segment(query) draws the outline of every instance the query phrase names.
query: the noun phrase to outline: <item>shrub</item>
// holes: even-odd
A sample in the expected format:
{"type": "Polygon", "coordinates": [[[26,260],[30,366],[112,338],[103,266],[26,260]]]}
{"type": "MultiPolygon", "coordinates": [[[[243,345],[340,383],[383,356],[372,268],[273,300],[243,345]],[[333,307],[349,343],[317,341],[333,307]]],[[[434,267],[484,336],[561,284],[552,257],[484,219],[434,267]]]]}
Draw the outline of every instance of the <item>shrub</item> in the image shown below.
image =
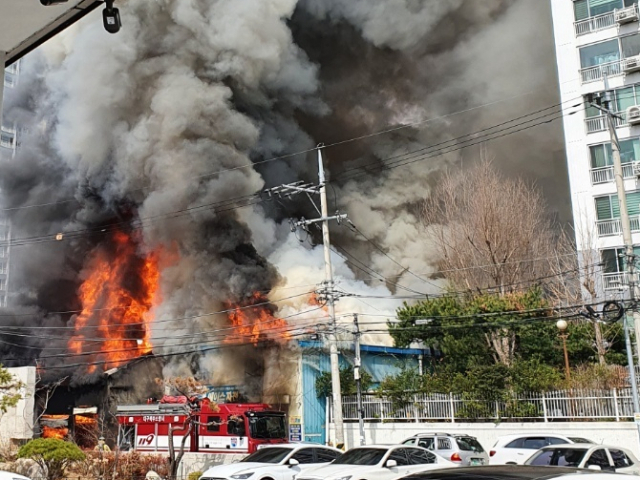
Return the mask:
{"type": "Polygon", "coordinates": [[[195,471],[188,474],[187,480],[198,480],[201,475],[202,477],[203,472],[201,471],[195,471]]]}
{"type": "Polygon", "coordinates": [[[30,441],[21,447],[18,453],[18,458],[30,458],[37,462],[44,472],[46,472],[48,480],[58,480],[64,478],[66,468],[74,461],[84,460],[85,456],[78,446],[72,443],[57,439],[49,438],[38,438],[30,441]]]}

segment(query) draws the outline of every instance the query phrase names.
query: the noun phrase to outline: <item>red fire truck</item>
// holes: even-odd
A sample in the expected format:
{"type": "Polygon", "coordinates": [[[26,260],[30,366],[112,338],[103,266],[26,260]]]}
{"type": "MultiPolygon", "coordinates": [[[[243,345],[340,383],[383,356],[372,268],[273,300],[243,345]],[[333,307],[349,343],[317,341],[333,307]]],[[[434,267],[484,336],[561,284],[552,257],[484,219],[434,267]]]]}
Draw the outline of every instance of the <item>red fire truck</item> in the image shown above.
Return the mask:
{"type": "Polygon", "coordinates": [[[186,401],[186,397],[173,397],[181,403],[166,403],[166,398],[158,402],[141,405],[118,406],[117,413],[119,427],[118,444],[121,449],[130,449],[149,452],[169,452],[169,427],[173,428],[173,445],[178,451],[191,423],[192,428],[185,441],[185,450],[191,452],[224,453],[252,453],[261,445],[287,442],[286,416],[284,412],[274,411],[268,404],[211,404],[209,400],[186,401]]]}

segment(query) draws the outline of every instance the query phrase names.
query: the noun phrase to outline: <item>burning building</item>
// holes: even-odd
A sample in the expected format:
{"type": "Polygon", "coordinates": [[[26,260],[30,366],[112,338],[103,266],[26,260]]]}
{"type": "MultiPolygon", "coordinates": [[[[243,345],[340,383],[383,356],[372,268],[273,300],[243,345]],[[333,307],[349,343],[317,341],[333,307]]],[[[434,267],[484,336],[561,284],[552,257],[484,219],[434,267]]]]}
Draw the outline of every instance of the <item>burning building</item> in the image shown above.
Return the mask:
{"type": "MultiPolygon", "coordinates": [[[[331,208],[345,210],[364,236],[341,226],[334,231],[336,281],[346,295],[339,303],[340,322],[350,313],[360,313],[366,343],[390,343],[380,327],[400,304],[397,291],[414,298],[440,290],[436,257],[422,237],[418,206],[439,170],[462,159],[458,151],[427,150],[431,144],[519,115],[555,92],[530,96],[530,92],[553,83],[552,37],[539,33],[550,15],[545,2],[521,0],[393,1],[278,0],[122,2],[118,2],[124,27],[117,36],[105,34],[97,12],[32,54],[22,63],[21,82],[5,99],[5,116],[17,118],[25,127],[20,152],[0,166],[1,202],[12,220],[12,282],[18,292],[4,317],[0,357],[5,365],[38,365],[45,383],[68,377],[70,388],[102,391],[104,373],[151,354],[162,366],[161,377],[195,376],[212,385],[243,385],[251,400],[292,395],[289,379],[296,367],[285,361],[292,340],[311,333],[324,335],[330,320],[312,292],[325,276],[318,232],[291,232],[288,218],[315,214],[306,197],[269,201],[259,193],[266,188],[293,181],[317,182],[313,147],[326,142],[331,208]],[[390,159],[421,160],[392,169],[390,159]],[[432,156],[412,157],[425,148],[432,156]]],[[[553,148],[553,125],[520,134],[545,136],[545,143],[514,160],[512,136],[491,146],[496,155],[509,151],[504,169],[545,171],[548,192],[562,192],[563,166],[548,151],[553,148]]],[[[129,400],[140,402],[146,398],[141,374],[127,376],[129,400]]],[[[90,408],[99,400],[82,401],[72,408],[90,408]]],[[[46,414],[74,415],[67,406],[46,414]]]]}

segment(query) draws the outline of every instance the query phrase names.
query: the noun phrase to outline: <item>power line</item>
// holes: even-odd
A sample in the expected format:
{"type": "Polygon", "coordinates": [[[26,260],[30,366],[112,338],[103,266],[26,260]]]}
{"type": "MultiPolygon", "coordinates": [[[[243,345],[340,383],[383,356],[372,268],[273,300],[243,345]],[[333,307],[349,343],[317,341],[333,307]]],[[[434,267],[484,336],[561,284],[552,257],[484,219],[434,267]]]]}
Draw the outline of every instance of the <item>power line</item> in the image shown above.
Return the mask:
{"type": "MultiPolygon", "coordinates": [[[[117,222],[102,226],[67,232],[62,232],[64,236],[77,236],[84,233],[103,233],[108,232],[110,227],[122,225],[128,225],[131,229],[136,230],[156,220],[168,218],[176,218],[208,207],[218,212],[223,212],[254,205],[265,201],[258,198],[259,192],[243,196],[165,213],[132,221],[117,222]],[[244,200],[246,204],[228,206],[244,200]],[[229,207],[216,209],[217,206],[229,207]]],[[[403,162],[398,161],[388,164],[384,164],[385,160],[402,157],[446,143],[454,142],[462,138],[477,135],[478,132],[471,133],[430,146],[424,147],[418,150],[380,160],[383,164],[381,167],[378,163],[354,167],[345,171],[359,170],[373,165],[373,170],[395,168],[446,153],[450,153],[465,148],[490,140],[513,134],[560,118],[565,114],[560,112],[559,117],[544,121],[513,131],[507,132],[511,129],[548,116],[548,114],[490,133],[493,137],[483,139],[467,145],[451,145],[403,162]],[[502,132],[506,132],[501,135],[495,135],[502,132]]],[[[42,236],[20,238],[7,242],[0,242],[0,245],[23,246],[29,244],[40,243],[44,241],[57,241],[53,235],[40,235],[42,236]]],[[[479,131],[490,130],[497,127],[537,113],[535,112],[479,131]]],[[[370,171],[366,170],[362,172],[357,172],[353,175],[340,177],[344,180],[350,180],[370,171]]],[[[541,110],[547,110],[554,107],[549,107],[541,110]]],[[[472,139],[477,140],[478,137],[472,139]]]]}
{"type": "MultiPolygon", "coordinates": [[[[338,141],[324,146],[329,148],[390,133],[407,128],[414,128],[421,125],[425,125],[429,123],[490,106],[510,101],[516,98],[532,95],[535,92],[528,92],[496,100],[439,116],[427,119],[417,122],[409,123],[367,134],[338,141]]],[[[303,155],[315,151],[316,147],[281,155],[267,159],[238,166],[219,170],[191,177],[189,179],[198,179],[247,168],[251,168],[276,161],[303,155]]],[[[14,207],[0,209],[0,211],[13,211],[30,208],[35,208],[79,201],[75,198],[69,198],[58,201],[14,207]]],[[[129,191],[133,193],[144,190],[144,188],[140,188],[129,191]]],[[[565,102],[572,101],[567,99],[565,102]]],[[[563,104],[561,103],[554,106],[563,104]]]]}

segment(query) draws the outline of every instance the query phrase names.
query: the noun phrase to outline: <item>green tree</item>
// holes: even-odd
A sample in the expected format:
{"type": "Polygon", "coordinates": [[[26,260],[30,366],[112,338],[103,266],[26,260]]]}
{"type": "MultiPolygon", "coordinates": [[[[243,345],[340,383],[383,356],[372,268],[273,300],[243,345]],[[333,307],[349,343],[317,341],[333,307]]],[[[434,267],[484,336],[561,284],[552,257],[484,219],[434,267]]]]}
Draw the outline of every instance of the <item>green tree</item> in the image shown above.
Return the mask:
{"type": "Polygon", "coordinates": [[[406,304],[396,312],[400,323],[389,323],[389,331],[398,346],[407,346],[416,339],[436,347],[444,354],[444,364],[454,367],[454,371],[463,372],[479,365],[501,364],[510,367],[518,357],[527,358],[539,358],[551,364],[560,364],[561,356],[553,347],[557,334],[551,310],[543,296],[542,289],[532,288],[525,291],[497,294],[484,293],[462,297],[451,295],[421,301],[413,305],[406,304]],[[417,318],[428,320],[424,325],[414,325],[417,318]]]}
{"type": "MultiPolygon", "coordinates": [[[[341,391],[343,395],[355,395],[357,392],[356,383],[354,377],[354,371],[352,366],[348,366],[340,368],[340,375],[341,391]]],[[[315,384],[316,390],[316,394],[318,398],[323,398],[331,396],[332,389],[330,372],[323,372],[316,380],[315,384]]],[[[369,390],[372,384],[372,378],[370,374],[361,367],[360,370],[362,392],[365,392],[369,390]]]]}
{"type": "Polygon", "coordinates": [[[29,458],[35,461],[47,475],[47,480],[59,480],[64,478],[66,469],[73,461],[80,461],[85,459],[85,454],[80,450],[78,446],[72,443],[57,439],[49,438],[38,438],[30,441],[21,447],[18,453],[18,458],[29,458]]]}
{"type": "Polygon", "coordinates": [[[19,381],[6,369],[0,364],[0,411],[3,415],[9,408],[17,405],[18,401],[22,399],[22,395],[18,391],[23,385],[23,383],[19,381]]]}

